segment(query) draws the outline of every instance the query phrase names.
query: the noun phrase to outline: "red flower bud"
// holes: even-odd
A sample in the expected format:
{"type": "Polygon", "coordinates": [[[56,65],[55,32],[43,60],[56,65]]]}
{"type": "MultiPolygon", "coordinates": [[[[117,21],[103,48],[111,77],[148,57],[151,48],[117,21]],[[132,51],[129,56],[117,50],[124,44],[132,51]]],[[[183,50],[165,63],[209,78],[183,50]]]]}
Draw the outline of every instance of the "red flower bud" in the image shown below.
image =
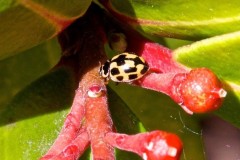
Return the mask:
{"type": "Polygon", "coordinates": [[[184,109],[185,107],[189,110],[196,113],[203,113],[211,111],[218,109],[221,105],[223,101],[223,97],[227,96],[226,95],[226,90],[222,89],[222,85],[218,78],[217,77],[213,72],[206,68],[197,68],[199,69],[194,69],[188,74],[187,74],[186,78],[179,86],[179,92],[180,92],[183,104],[182,105],[184,109]]]}

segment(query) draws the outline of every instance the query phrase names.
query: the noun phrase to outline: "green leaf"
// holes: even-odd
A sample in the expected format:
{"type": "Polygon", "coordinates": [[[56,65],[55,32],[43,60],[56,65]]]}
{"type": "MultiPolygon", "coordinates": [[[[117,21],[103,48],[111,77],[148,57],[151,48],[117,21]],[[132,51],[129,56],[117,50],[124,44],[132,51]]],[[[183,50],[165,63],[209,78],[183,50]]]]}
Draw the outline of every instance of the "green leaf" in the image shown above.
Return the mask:
{"type": "Polygon", "coordinates": [[[214,37],[193,43],[189,45],[179,48],[174,51],[174,58],[179,62],[187,66],[192,68],[201,67],[206,67],[211,69],[221,79],[226,83],[225,87],[228,91],[228,94],[225,100],[223,105],[219,111],[215,111],[217,115],[230,122],[240,128],[240,118],[239,114],[240,110],[240,102],[239,104],[240,97],[240,93],[239,84],[240,74],[239,70],[240,66],[239,59],[240,61],[240,32],[234,32],[227,34],[223,35],[214,37]]]}
{"type": "Polygon", "coordinates": [[[112,83],[110,83],[111,88],[113,88],[137,116],[146,128],[148,131],[157,130],[161,130],[169,132],[176,134],[180,137],[183,142],[184,146],[184,152],[182,155],[182,159],[190,159],[194,156],[194,160],[204,160],[204,154],[202,140],[201,126],[200,124],[201,118],[195,115],[191,116],[187,114],[174,102],[167,96],[156,92],[144,89],[123,84],[116,85],[112,83]]]}
{"type": "MultiPolygon", "coordinates": [[[[41,126],[38,126],[38,120],[35,116],[38,116],[28,109],[29,105],[33,98],[26,94],[26,91],[22,91],[21,90],[26,87],[32,82],[47,72],[56,64],[58,60],[60,55],[60,51],[59,46],[55,38],[54,40],[49,41],[15,56],[0,61],[0,77],[1,75],[0,84],[0,94],[1,92],[0,101],[0,132],[1,132],[0,136],[1,152],[0,159],[4,159],[8,160],[15,159],[25,159],[24,156],[34,157],[36,158],[28,158],[31,159],[38,159],[33,155],[30,156],[31,152],[36,153],[37,151],[26,150],[26,147],[30,149],[35,146],[39,145],[39,153],[42,147],[42,152],[46,151],[51,144],[47,143],[45,148],[44,140],[44,135],[48,129],[42,130],[41,126]],[[7,114],[9,117],[12,124],[6,124],[6,118],[7,114]],[[20,103],[16,102],[21,99],[25,101],[27,104],[20,103]],[[25,124],[21,120],[27,117],[29,118],[25,124]],[[10,153],[10,150],[14,150],[15,156],[10,153]],[[14,100],[17,104],[17,105],[12,105],[8,103],[13,103],[14,100]],[[15,124],[14,121],[19,120],[20,122],[15,124]],[[38,141],[44,142],[41,144],[35,142],[38,141]],[[15,96],[12,102],[9,101],[15,96]],[[35,134],[31,135],[31,134],[35,131],[35,134]],[[19,108],[18,105],[22,107],[23,108],[19,108]],[[35,130],[31,129],[35,127],[35,130]],[[18,96],[22,94],[23,92],[22,96],[18,96]],[[34,121],[37,121],[35,124],[34,121]],[[28,122],[31,121],[32,123],[28,122]]],[[[48,90],[49,86],[45,86],[45,88],[35,88],[35,92],[39,91],[43,89],[48,90]]],[[[56,133],[50,129],[50,133],[55,133],[48,136],[56,136],[56,133]]],[[[39,102],[39,106],[40,105],[47,101],[39,102]]],[[[60,117],[60,113],[56,113],[55,115],[60,117]]],[[[51,121],[51,117],[47,117],[46,119],[51,121]]],[[[46,122],[43,126],[48,124],[46,122]]],[[[41,107],[39,107],[39,111],[41,107]]]]}
{"type": "Polygon", "coordinates": [[[108,86],[109,103],[109,107],[113,120],[114,124],[116,128],[119,133],[136,134],[140,132],[146,132],[146,130],[143,125],[139,120],[133,113],[126,104],[116,93],[116,92],[109,87],[108,86]]]}
{"type": "Polygon", "coordinates": [[[159,36],[172,37],[183,39],[200,39],[220,34],[236,31],[240,29],[240,1],[238,0],[222,0],[221,2],[213,0],[196,0],[192,1],[180,0],[175,0],[161,1],[157,0],[145,1],[139,1],[135,0],[131,1],[127,0],[123,1],[115,0],[111,0],[111,1],[113,12],[117,12],[119,14],[123,14],[124,16],[118,18],[127,23],[138,29],[137,30],[151,38],[155,36],[159,36]]]}
{"type": "Polygon", "coordinates": [[[8,160],[21,159],[19,160],[32,159],[37,159],[48,150],[56,138],[63,123],[64,118],[72,101],[73,96],[75,89],[75,83],[70,71],[65,68],[60,68],[42,77],[17,94],[6,108],[0,114],[0,143],[1,141],[0,159],[8,160]]]}
{"type": "Polygon", "coordinates": [[[25,87],[30,83],[38,78],[45,73],[56,64],[60,56],[60,49],[56,39],[52,39],[54,40],[48,41],[38,46],[21,53],[15,56],[0,61],[0,94],[1,92],[0,101],[0,112],[15,94],[25,87]]]}
{"type": "Polygon", "coordinates": [[[4,58],[8,57],[26,49],[30,48],[46,40],[51,38],[57,34],[70,24],[77,18],[83,15],[89,7],[91,0],[82,0],[84,1],[72,0],[68,1],[62,0],[55,1],[31,0],[7,0],[3,1],[0,1],[0,36],[0,60],[4,58]]]}

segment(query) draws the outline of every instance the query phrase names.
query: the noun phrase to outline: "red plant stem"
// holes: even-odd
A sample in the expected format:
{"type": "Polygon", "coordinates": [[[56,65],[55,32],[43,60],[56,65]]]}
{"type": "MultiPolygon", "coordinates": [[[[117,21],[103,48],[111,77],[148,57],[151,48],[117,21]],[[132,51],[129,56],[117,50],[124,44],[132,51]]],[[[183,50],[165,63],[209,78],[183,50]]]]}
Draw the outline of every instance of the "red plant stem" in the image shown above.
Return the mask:
{"type": "Polygon", "coordinates": [[[69,159],[71,158],[73,160],[78,159],[76,158],[80,157],[89,145],[89,137],[87,131],[83,129],[82,131],[79,131],[77,137],[62,151],[64,152],[62,152],[57,156],[61,159],[60,160],[64,158],[68,158],[69,159]],[[60,158],[61,157],[63,158],[60,158]]]}
{"type": "Polygon", "coordinates": [[[106,87],[103,79],[102,79],[98,76],[98,72],[99,66],[97,66],[85,74],[79,88],[85,95],[84,99],[85,103],[85,118],[84,127],[85,127],[90,138],[91,143],[91,147],[93,158],[95,160],[103,159],[112,160],[114,159],[114,152],[113,147],[109,146],[108,144],[104,142],[103,138],[105,134],[111,131],[112,131],[113,125],[108,108],[106,91],[106,87]],[[87,93],[92,86],[99,86],[104,93],[100,96],[95,98],[89,97],[87,93]]]}
{"type": "Polygon", "coordinates": [[[68,114],[63,126],[63,127],[58,137],[55,141],[53,145],[46,154],[49,155],[56,155],[62,152],[63,149],[72,142],[73,139],[76,138],[78,131],[79,130],[81,126],[81,122],[84,116],[85,110],[83,106],[84,106],[84,104],[83,93],[77,90],[75,96],[71,110],[69,114],[68,114]]]}
{"type": "Polygon", "coordinates": [[[172,52],[171,50],[156,43],[150,42],[145,42],[142,50],[139,54],[147,61],[150,68],[150,70],[154,71],[155,70],[159,70],[163,73],[181,73],[188,72],[188,69],[175,62],[172,57],[172,52]]]}
{"type": "Polygon", "coordinates": [[[41,159],[68,159],[75,160],[83,153],[90,141],[94,160],[103,159],[114,160],[114,152],[113,147],[104,142],[103,138],[106,133],[112,131],[113,125],[108,109],[106,90],[105,82],[99,75],[98,71],[100,66],[100,62],[102,63],[106,61],[106,57],[103,46],[106,40],[105,35],[101,26],[98,15],[94,14],[94,15],[90,12],[82,19],[81,19],[64,31],[59,37],[60,42],[64,55],[59,66],[62,64],[72,67],[80,81],[79,82],[78,89],[76,90],[74,100],[70,112],[65,121],[64,126],[54,144],[44,157],[41,159]],[[90,90],[94,92],[98,87],[102,93],[96,97],[92,97],[88,94],[90,90]],[[68,63],[70,58],[78,64],[74,65],[70,63],[68,63]],[[75,67],[78,67],[77,71],[75,67]]]}
{"type": "Polygon", "coordinates": [[[176,102],[180,104],[182,101],[181,96],[179,92],[179,85],[185,80],[186,76],[187,73],[151,73],[149,74],[148,74],[141,79],[136,82],[135,84],[141,86],[141,87],[153,90],[164,93],[169,96],[176,102]]]}
{"type": "Polygon", "coordinates": [[[111,133],[106,134],[105,139],[105,141],[109,143],[111,145],[117,148],[128,151],[134,152],[142,156],[142,147],[141,147],[145,140],[145,137],[141,136],[134,135],[130,135],[110,132],[111,133]]]}
{"type": "Polygon", "coordinates": [[[171,73],[167,74],[151,73],[143,77],[142,79],[138,80],[136,84],[144,88],[150,89],[153,90],[164,93],[168,95],[172,94],[171,93],[170,87],[172,86],[171,81],[174,77],[177,74],[171,73]]]}
{"type": "MultiPolygon", "coordinates": [[[[107,99],[106,94],[104,95],[96,98],[92,98],[88,97],[86,100],[86,116],[85,114],[86,120],[86,124],[87,130],[91,139],[91,147],[93,158],[95,160],[106,160],[114,160],[115,158],[113,147],[108,145],[104,140],[103,138],[105,134],[112,131],[113,125],[108,108],[107,99]]],[[[103,86],[105,89],[106,92],[106,88],[103,86]]]]}
{"type": "Polygon", "coordinates": [[[50,160],[48,159],[55,160],[63,160],[61,159],[73,160],[77,159],[80,155],[82,155],[85,150],[88,146],[89,145],[89,141],[88,132],[87,134],[86,130],[82,129],[83,130],[79,131],[77,137],[62,150],[59,154],[55,155],[46,155],[40,159],[43,160],[50,160]]]}
{"type": "Polygon", "coordinates": [[[180,139],[175,135],[173,134],[161,131],[151,131],[153,132],[142,133],[134,135],[130,135],[115,133],[111,132],[107,134],[105,138],[107,142],[111,145],[120,149],[129,151],[137,153],[139,155],[145,160],[149,159],[154,160],[178,160],[182,150],[182,143],[180,139]]]}

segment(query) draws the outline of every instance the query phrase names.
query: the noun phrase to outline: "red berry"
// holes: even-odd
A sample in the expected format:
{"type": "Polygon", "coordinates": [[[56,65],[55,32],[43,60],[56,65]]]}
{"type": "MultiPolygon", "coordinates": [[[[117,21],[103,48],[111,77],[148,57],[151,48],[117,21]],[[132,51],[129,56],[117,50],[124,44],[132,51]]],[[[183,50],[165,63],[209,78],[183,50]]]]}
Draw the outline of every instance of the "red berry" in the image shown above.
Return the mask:
{"type": "Polygon", "coordinates": [[[223,101],[223,97],[227,96],[226,95],[226,92],[222,87],[221,83],[214,73],[208,69],[206,68],[197,68],[199,69],[194,69],[188,74],[187,74],[186,78],[181,84],[179,90],[183,103],[183,108],[185,107],[192,112],[199,113],[203,113],[211,111],[218,109],[221,105],[223,101]]]}

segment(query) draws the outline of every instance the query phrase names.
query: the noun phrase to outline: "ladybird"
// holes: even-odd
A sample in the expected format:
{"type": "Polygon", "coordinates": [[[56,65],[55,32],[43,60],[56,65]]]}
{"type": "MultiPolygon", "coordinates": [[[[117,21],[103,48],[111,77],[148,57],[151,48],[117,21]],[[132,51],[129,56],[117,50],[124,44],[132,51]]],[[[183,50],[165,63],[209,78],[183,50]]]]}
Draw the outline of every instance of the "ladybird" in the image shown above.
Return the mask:
{"type": "Polygon", "coordinates": [[[142,77],[146,74],[149,69],[149,67],[143,58],[133,53],[129,53],[125,52],[126,53],[122,53],[115,56],[109,60],[108,60],[102,65],[101,66],[99,72],[100,76],[103,77],[107,82],[110,78],[112,81],[119,82],[131,82],[138,79],[142,77]]]}

